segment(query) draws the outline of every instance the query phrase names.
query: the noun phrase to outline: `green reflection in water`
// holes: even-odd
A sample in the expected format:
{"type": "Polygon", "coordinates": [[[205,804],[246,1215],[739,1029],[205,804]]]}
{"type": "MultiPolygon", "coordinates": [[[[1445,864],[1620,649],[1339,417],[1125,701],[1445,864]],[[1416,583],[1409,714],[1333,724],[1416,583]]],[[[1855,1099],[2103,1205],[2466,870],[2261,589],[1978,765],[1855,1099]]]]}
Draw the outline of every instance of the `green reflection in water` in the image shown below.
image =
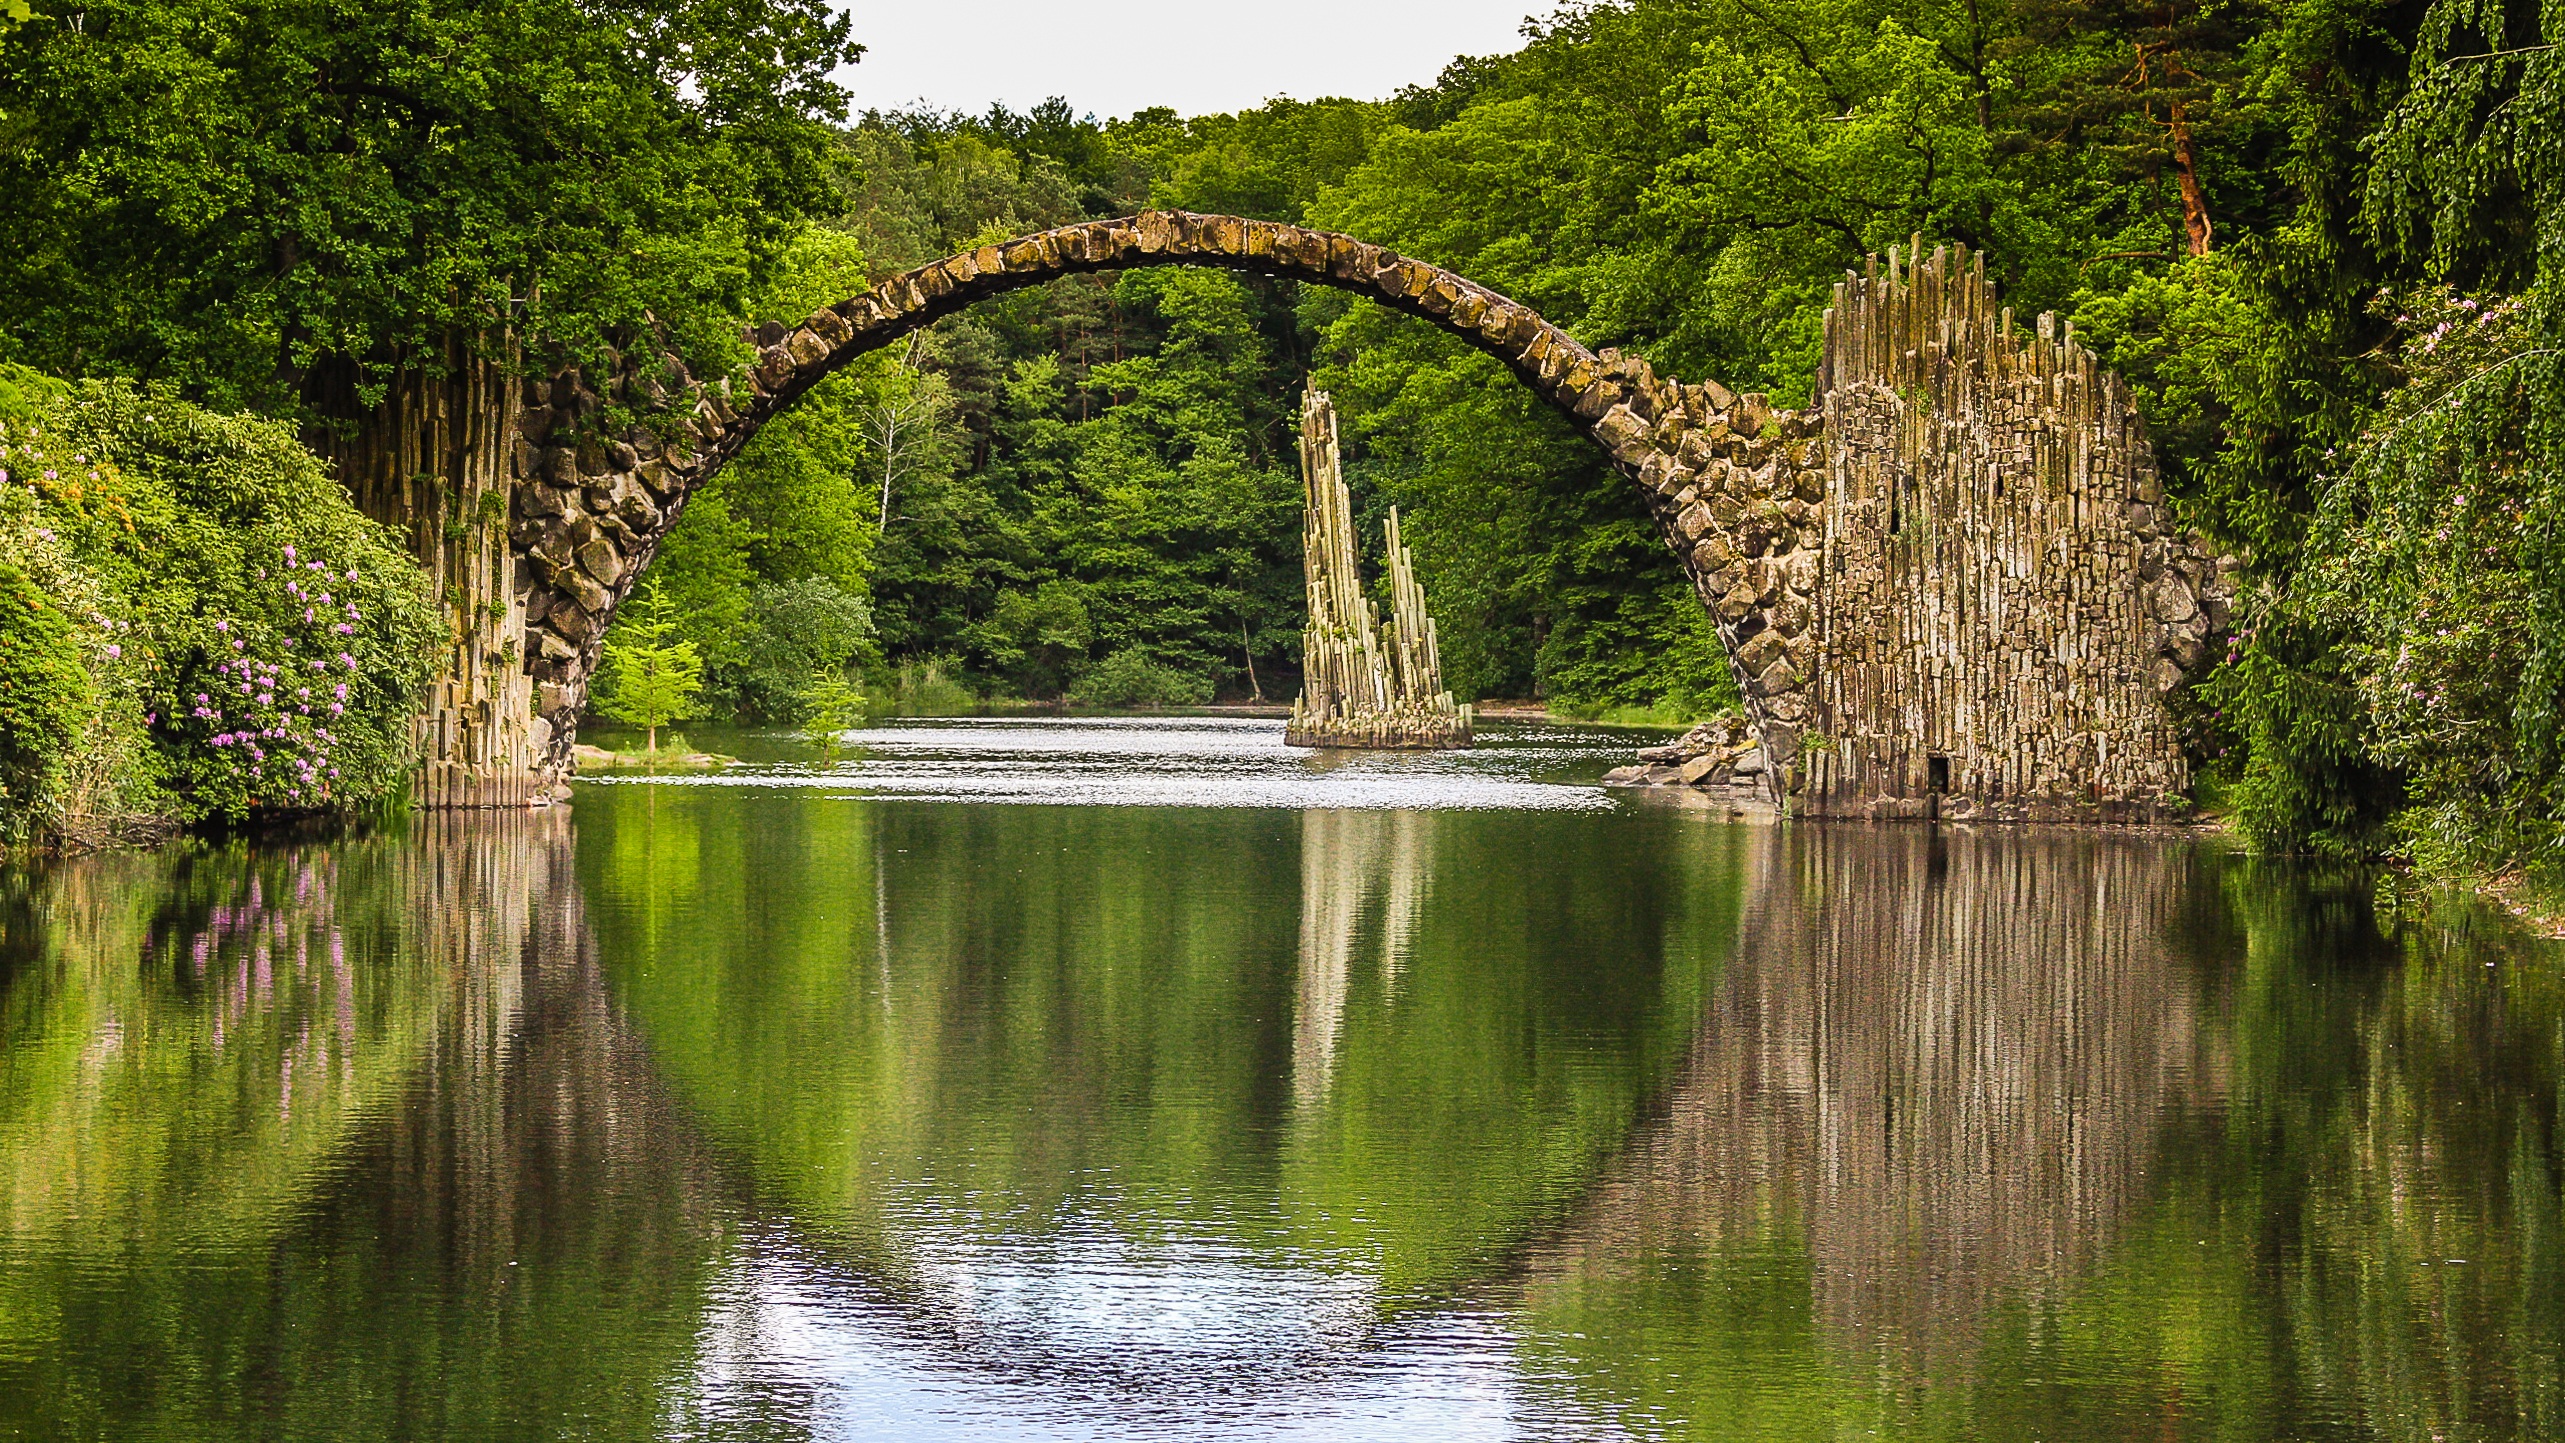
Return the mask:
{"type": "MultiPolygon", "coordinates": [[[[806,1286],[884,1282],[921,1355],[940,1348],[931,1252],[960,1245],[1216,1242],[1240,1265],[1358,1277],[1369,1337],[1340,1340],[1350,1368],[1458,1310],[1494,1322],[1526,1425],[1673,1438],[2535,1438],[2565,1436],[2565,1252],[2557,1110],[2565,1050],[2565,969],[2464,907],[2382,937],[2362,878],[2331,879],[2153,837],[1723,825],[1681,815],[1266,812],[854,802],[799,791],[583,789],[575,843],[567,818],[439,825],[387,841],[94,858],[0,876],[0,1437],[806,1436],[863,1411],[859,1393],[709,1399],[707,1377],[755,1377],[754,1338],[715,1337],[738,1280],[782,1254],[830,1261],[806,1286]]],[[[1110,1396],[1083,1422],[1137,1432],[1110,1396]]]]}
{"type": "Polygon", "coordinates": [[[670,1187],[671,1160],[649,1079],[606,1011],[579,943],[564,824],[453,819],[404,838],[256,852],[237,848],[89,858],[0,876],[0,1436],[312,1438],[647,1436],[690,1349],[719,1235],[701,1192],[670,1187]]]}
{"type": "Polygon", "coordinates": [[[1804,829],[1775,841],[1749,884],[1746,954],[1726,971],[1664,1120],[1635,1140],[1534,1262],[1526,1297],[1532,1370],[1653,1437],[2059,1439],[2552,1438],[2565,1420],[2565,1278],[2555,1112],[2565,1044],[2565,977],[2552,944],[2528,944],[2462,904],[2392,940],[2375,932],[2366,877],[2327,878],[2152,840],[1804,829]]]}
{"type": "Polygon", "coordinates": [[[613,986],[690,1107],[818,1241],[887,1276],[910,1274],[914,1235],[1041,1235],[1070,1210],[1107,1219],[1134,1238],[1224,1236],[1264,1254],[1310,1254],[1359,1263],[1389,1301],[1429,1298],[1470,1282],[1561,1212],[1667,1081],[1734,930],[1740,834],[1675,817],[946,806],[687,789],[600,788],[582,799],[584,879],[613,986]]]}

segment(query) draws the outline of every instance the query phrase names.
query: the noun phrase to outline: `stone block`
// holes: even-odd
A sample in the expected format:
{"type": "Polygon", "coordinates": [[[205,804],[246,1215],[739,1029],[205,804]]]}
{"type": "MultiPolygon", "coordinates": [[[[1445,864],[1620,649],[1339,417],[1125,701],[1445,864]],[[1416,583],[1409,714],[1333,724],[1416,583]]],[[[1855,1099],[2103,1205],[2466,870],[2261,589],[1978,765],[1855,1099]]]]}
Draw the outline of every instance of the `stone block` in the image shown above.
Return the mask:
{"type": "Polygon", "coordinates": [[[2191,587],[2175,572],[2169,570],[2153,580],[2146,592],[2148,614],[2159,622],[2174,625],[2189,621],[2199,613],[2191,587]]]}
{"type": "MultiPolygon", "coordinates": [[[[588,615],[590,620],[610,613],[613,599],[608,590],[575,567],[564,567],[553,572],[547,579],[552,586],[588,615]]],[[[568,633],[572,628],[565,624],[564,609],[557,606],[547,620],[547,624],[568,633]]]]}
{"type": "Polygon", "coordinates": [[[577,558],[580,568],[602,585],[610,587],[620,580],[625,568],[625,559],[613,543],[601,534],[578,549],[577,558]]]}
{"type": "Polygon", "coordinates": [[[1784,640],[1776,631],[1767,630],[1757,635],[1736,652],[1737,665],[1749,675],[1759,674],[1787,653],[1784,640]]]}

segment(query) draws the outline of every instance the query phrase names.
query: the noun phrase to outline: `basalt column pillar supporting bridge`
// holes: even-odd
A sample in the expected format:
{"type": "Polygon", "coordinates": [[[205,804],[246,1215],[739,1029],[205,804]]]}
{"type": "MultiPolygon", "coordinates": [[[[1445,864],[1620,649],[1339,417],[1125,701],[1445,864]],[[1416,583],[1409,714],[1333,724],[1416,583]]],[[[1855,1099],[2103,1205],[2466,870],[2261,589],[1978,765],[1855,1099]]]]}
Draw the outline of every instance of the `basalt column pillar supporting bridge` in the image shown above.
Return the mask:
{"type": "MultiPolygon", "coordinates": [[[[1860,445],[1930,423],[1922,400],[1889,387],[1890,360],[1832,371],[1860,400],[1789,413],[1716,385],[1665,381],[1640,359],[1589,350],[1524,306],[1458,275],[1344,235],[1237,217],[1154,211],[1049,230],[922,266],[789,327],[772,322],[755,331],[756,362],[736,377],[701,383],[673,356],[635,349],[599,372],[574,369],[524,383],[510,441],[508,535],[516,559],[514,600],[458,620],[491,633],[472,653],[518,657],[533,684],[530,715],[436,720],[432,734],[468,736],[472,725],[520,728],[526,751],[563,770],[608,622],[694,494],[771,418],[839,367],[981,299],[1064,275],[1151,265],[1207,265],[1343,288],[1435,325],[1494,357],[1592,438],[1631,481],[1712,613],[1783,798],[1796,788],[1831,811],[1856,809],[1848,786],[1904,801],[1894,763],[1825,772],[1826,788],[1804,793],[1810,739],[1837,746],[1821,681],[1832,635],[1904,636],[1828,612],[1828,553],[1836,504],[1874,505],[1864,488],[1900,464],[1867,450],[1848,460],[1827,437],[1839,408],[1860,445]],[[609,401],[643,413],[644,424],[617,434],[605,428],[609,401]]],[[[2093,803],[2100,784],[2127,790],[2098,800],[2151,806],[2185,777],[2154,717],[2157,681],[2149,667],[2162,637],[2132,633],[2113,639],[2087,687],[2131,688],[2134,701],[2065,722],[2055,758],[2026,761],[2020,776],[2056,778],[2063,807],[2093,803]],[[2153,757],[2136,771],[2072,774],[2076,757],[2153,757]],[[2128,735],[2074,732],[2089,721],[2128,735]]],[[[1911,276],[1856,277],[1828,332],[1890,347],[1948,324],[1943,311],[1961,291],[1937,281],[1959,263],[1940,257],[1911,276]]],[[[2124,390],[2113,380],[2092,404],[2017,423],[1992,453],[2048,477],[2054,448],[2074,449],[2097,407],[2133,436],[2124,390]]],[[[2009,370],[1995,408],[2008,417],[2061,372],[2093,378],[2089,357],[2043,338],[2016,346],[2007,332],[1999,344],[2034,358],[2009,370]]],[[[2136,504],[2109,492],[2113,471],[2066,507],[2044,489],[2055,549],[2008,553],[2041,565],[2073,556],[2089,506],[2136,504]]],[[[1922,715],[1943,692],[1890,689],[1904,713],[1843,692],[1844,715],[1861,737],[1922,715]]],[[[1937,340],[1927,371],[1967,365],[1996,340],[1982,327],[1961,347],[1937,340]]],[[[1930,669],[1970,665],[1964,637],[1930,658],[1930,669]]],[[[2073,655],[2098,654],[2092,630],[2068,623],[2073,655]]],[[[1972,763],[1955,774],[1969,779],[2000,774],[1972,763]]],[[[2140,609],[2110,612],[2123,631],[2140,609]]]]}

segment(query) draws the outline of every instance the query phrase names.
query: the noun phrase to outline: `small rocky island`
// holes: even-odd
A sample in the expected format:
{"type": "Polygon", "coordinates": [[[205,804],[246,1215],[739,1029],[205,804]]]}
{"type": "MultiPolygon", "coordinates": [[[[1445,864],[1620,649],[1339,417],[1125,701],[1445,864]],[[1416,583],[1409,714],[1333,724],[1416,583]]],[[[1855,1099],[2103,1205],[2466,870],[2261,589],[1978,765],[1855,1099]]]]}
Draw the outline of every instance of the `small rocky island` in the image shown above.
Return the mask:
{"type": "Polygon", "coordinates": [[[1613,769],[1602,779],[1605,786],[1682,788],[1743,807],[1771,806],[1770,762],[1744,716],[1733,714],[1701,723],[1673,741],[1639,750],[1636,764],[1613,769]]]}
{"type": "Polygon", "coordinates": [[[1301,444],[1305,488],[1304,561],[1309,617],[1304,632],[1304,685],[1286,730],[1287,745],[1311,747],[1432,749],[1467,747],[1473,739],[1473,716],[1442,686],[1438,636],[1400,528],[1398,511],[1392,507],[1384,525],[1393,607],[1385,637],[1373,602],[1363,592],[1354,540],[1351,501],[1341,470],[1336,418],[1328,393],[1310,387],[1304,397],[1301,444]]]}

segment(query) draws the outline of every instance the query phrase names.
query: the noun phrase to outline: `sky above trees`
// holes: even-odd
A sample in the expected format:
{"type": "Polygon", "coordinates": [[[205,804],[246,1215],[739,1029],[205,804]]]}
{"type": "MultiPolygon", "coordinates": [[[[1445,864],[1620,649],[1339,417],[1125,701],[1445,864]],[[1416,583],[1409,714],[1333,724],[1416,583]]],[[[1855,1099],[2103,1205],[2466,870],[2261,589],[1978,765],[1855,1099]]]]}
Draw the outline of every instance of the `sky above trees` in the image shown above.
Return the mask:
{"type": "Polygon", "coordinates": [[[1413,0],[1390,6],[1371,0],[1303,0],[1279,12],[1182,0],[1117,0],[1105,6],[1067,5],[1051,0],[989,0],[963,10],[926,3],[852,6],[856,37],[868,48],[861,62],[838,76],[863,107],[983,111],[993,102],[1023,110],[1052,95],[1065,95],[1077,110],[1111,118],[1162,105],[1188,115],[1253,109],[1272,97],[1384,99],[1400,87],[1430,78],[1455,56],[1513,51],[1526,13],[1548,11],[1538,0],[1413,0]]]}

